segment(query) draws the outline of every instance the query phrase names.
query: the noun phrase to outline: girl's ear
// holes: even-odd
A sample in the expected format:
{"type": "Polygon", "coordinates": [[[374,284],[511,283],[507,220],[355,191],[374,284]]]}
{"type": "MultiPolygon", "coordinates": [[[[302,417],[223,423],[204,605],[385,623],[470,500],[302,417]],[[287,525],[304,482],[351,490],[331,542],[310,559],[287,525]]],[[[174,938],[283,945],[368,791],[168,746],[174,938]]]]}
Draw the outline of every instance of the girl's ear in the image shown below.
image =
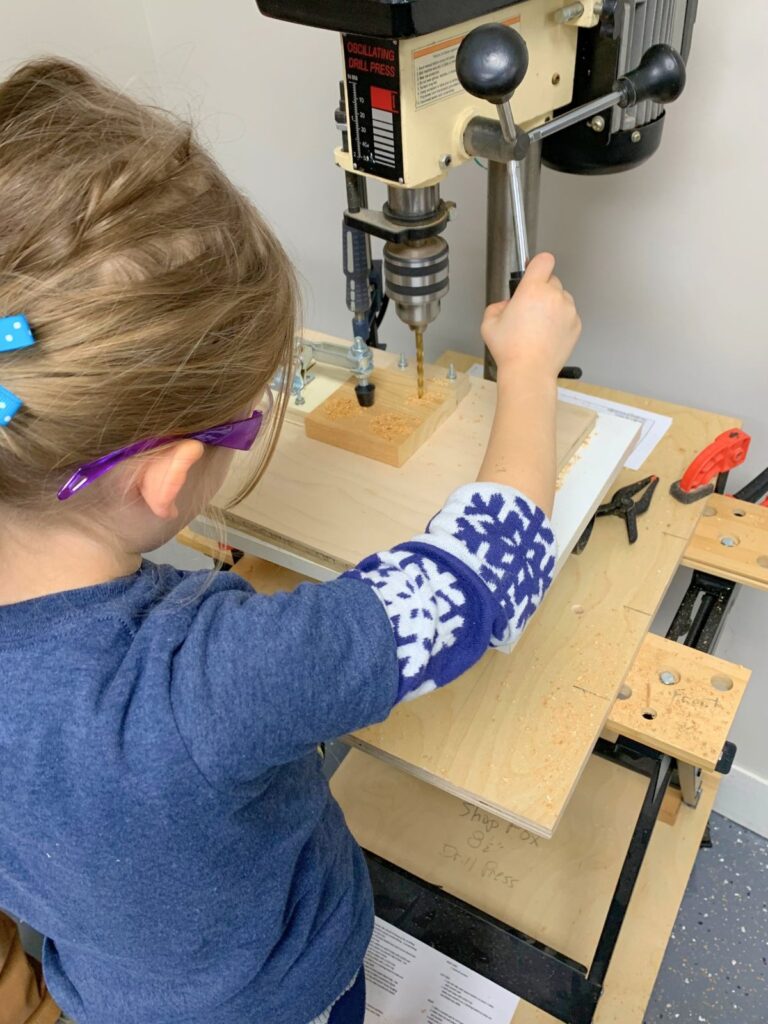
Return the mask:
{"type": "Polygon", "coordinates": [[[186,439],[173,444],[147,459],[137,484],[140,493],[144,501],[153,514],[160,519],[171,520],[179,515],[176,501],[187,480],[192,467],[201,459],[204,453],[204,446],[200,441],[186,439]]]}

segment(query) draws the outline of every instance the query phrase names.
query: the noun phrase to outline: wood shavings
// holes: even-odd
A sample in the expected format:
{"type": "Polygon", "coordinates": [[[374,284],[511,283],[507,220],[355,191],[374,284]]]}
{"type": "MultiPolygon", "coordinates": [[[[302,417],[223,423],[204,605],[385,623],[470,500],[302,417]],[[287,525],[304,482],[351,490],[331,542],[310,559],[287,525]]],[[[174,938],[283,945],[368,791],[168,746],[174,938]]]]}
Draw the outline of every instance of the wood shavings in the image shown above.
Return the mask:
{"type": "Polygon", "coordinates": [[[338,397],[333,397],[326,401],[323,408],[324,413],[330,420],[335,421],[362,415],[362,410],[356,399],[343,396],[338,397]]]}
{"type": "Polygon", "coordinates": [[[390,441],[407,436],[415,428],[416,424],[413,418],[396,413],[385,413],[374,418],[370,424],[370,428],[373,433],[385,440],[390,441]]]}
{"type": "Polygon", "coordinates": [[[407,404],[413,406],[426,406],[435,407],[441,404],[445,401],[445,395],[438,392],[438,390],[434,390],[430,387],[421,398],[417,395],[412,395],[406,399],[407,404]]]}

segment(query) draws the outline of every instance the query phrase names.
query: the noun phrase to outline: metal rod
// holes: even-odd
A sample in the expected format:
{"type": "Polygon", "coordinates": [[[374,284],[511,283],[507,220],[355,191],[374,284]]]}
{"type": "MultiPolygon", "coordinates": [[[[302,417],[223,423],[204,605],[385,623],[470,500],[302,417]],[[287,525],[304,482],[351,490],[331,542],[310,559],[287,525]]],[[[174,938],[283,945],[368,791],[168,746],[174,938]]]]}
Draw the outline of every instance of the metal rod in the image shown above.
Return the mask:
{"type": "Polygon", "coordinates": [[[519,270],[525,270],[530,258],[527,229],[526,214],[523,191],[522,171],[519,161],[512,161],[509,165],[509,184],[515,232],[515,239],[519,270]]]}
{"type": "MultiPolygon", "coordinates": [[[[509,171],[506,163],[491,160],[488,165],[487,178],[486,276],[486,304],[508,299],[510,274],[522,268],[518,261],[517,246],[513,237],[514,227],[509,171]]],[[[527,157],[521,163],[527,234],[530,246],[535,249],[538,219],[541,170],[541,146],[536,144],[531,146],[527,157]]],[[[496,380],[496,366],[490,354],[486,349],[484,372],[486,379],[496,380]]]]}
{"type": "Polygon", "coordinates": [[[513,116],[510,103],[506,102],[498,105],[498,110],[500,125],[503,137],[509,144],[514,146],[516,144],[518,131],[513,116]]]}
{"type": "Polygon", "coordinates": [[[529,131],[528,135],[531,143],[543,140],[551,135],[591,117],[623,102],[625,98],[623,93],[617,90],[600,98],[569,111],[564,114],[529,131]]]}

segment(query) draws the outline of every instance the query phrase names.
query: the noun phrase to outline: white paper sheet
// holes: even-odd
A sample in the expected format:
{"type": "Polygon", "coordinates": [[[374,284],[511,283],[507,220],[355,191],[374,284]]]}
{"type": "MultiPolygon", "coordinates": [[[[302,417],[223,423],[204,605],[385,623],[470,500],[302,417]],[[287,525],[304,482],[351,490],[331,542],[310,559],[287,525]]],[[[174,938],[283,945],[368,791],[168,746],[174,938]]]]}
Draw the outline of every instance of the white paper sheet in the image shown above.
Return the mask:
{"type": "Polygon", "coordinates": [[[396,928],[377,918],[372,939],[365,960],[367,997],[365,1024],[493,1024],[508,1024],[519,1003],[518,997],[396,928]]]}
{"type": "Polygon", "coordinates": [[[568,389],[558,388],[558,396],[562,401],[590,409],[596,412],[608,412],[619,417],[638,423],[641,427],[640,435],[630,455],[625,462],[625,467],[634,470],[640,469],[646,459],[666,433],[672,422],[671,417],[568,389]]]}

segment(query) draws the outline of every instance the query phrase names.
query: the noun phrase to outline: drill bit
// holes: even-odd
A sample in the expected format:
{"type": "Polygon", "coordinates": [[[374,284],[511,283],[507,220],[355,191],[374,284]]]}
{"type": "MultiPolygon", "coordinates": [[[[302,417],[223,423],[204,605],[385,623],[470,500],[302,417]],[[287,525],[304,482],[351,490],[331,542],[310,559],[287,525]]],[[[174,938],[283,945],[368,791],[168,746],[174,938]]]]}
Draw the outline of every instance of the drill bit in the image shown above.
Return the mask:
{"type": "Polygon", "coordinates": [[[420,400],[424,395],[424,353],[423,330],[418,327],[414,327],[417,365],[417,393],[420,400]]]}

